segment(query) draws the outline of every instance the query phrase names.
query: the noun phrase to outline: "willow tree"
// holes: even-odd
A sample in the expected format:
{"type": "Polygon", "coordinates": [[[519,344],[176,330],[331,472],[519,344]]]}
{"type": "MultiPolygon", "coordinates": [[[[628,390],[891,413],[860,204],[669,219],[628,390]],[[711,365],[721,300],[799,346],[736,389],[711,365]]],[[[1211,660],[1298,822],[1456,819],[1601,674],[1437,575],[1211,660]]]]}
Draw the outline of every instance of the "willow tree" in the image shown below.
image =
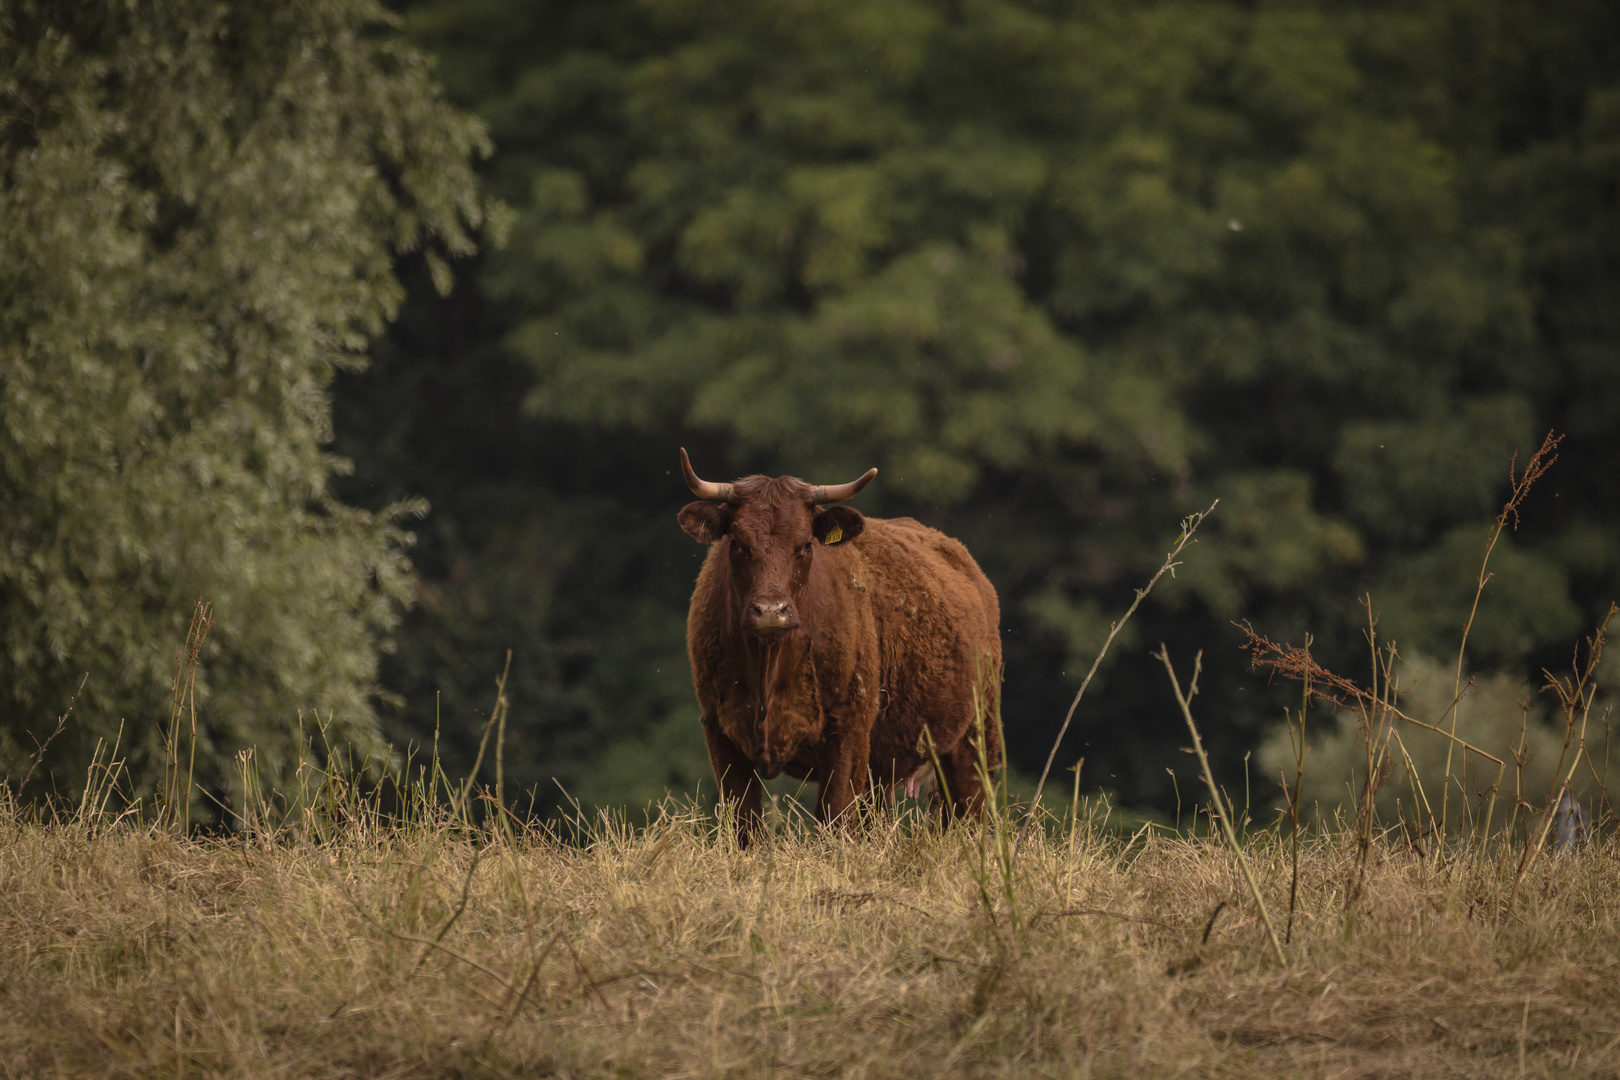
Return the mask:
{"type": "Polygon", "coordinates": [[[439,99],[426,57],[396,35],[393,17],[370,0],[315,0],[269,5],[121,2],[62,5],[24,0],[0,10],[0,671],[0,771],[15,782],[83,682],[70,718],[29,788],[73,788],[95,739],[123,733],[138,787],[154,775],[179,651],[196,600],[211,601],[214,619],[196,682],[200,780],[221,778],[231,753],[252,744],[271,769],[287,763],[299,722],[362,757],[383,752],[375,714],[377,658],[411,588],[405,520],[422,505],[406,501],[366,514],[333,499],[328,482],[346,463],[329,453],[333,371],[360,366],[402,298],[393,267],[402,252],[422,251],[447,289],[446,257],[471,251],[488,214],[470,167],[487,146],[481,125],[439,99]]]}

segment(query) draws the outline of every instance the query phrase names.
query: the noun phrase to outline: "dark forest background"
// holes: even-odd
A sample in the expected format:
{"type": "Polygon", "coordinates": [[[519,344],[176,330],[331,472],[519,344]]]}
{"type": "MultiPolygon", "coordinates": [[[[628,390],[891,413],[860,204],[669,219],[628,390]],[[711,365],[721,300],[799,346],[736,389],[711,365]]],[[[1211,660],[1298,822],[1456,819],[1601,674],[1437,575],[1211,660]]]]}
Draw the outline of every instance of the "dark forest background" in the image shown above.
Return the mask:
{"type": "MultiPolygon", "coordinates": [[[[1217,765],[1232,779],[1296,694],[1249,671],[1235,620],[1282,641],[1314,634],[1319,660],[1356,675],[1365,667],[1363,594],[1407,655],[1453,659],[1514,453],[1522,463],[1550,429],[1567,435],[1558,461],[1499,548],[1468,652],[1471,669],[1528,676],[1567,657],[1620,592],[1620,7],[1601,0],[1404,0],[1400,3],[1044,2],[765,2],[444,0],[403,6],[397,30],[372,12],[365,37],[417,50],[443,101],[480,119],[489,138],[400,150],[399,183],[420,185],[476,159],[479,193],[456,205],[481,243],[389,243],[399,290],[388,322],[316,381],[332,405],[329,448],[354,468],[329,474],[335,503],[393,522],[425,497],[396,614],[373,617],[370,641],[386,641],[363,722],[396,747],[439,745],[452,775],[470,766],[507,649],[512,649],[505,783],[554,806],[563,787],[589,804],[640,803],[708,780],[684,649],[685,602],[703,554],[674,524],[687,495],[675,454],[684,444],[706,478],[785,472],[829,484],[882,468],[856,505],[868,515],[910,514],[966,541],[1003,597],[1008,749],[1015,768],[1034,774],[1110,625],[1161,561],[1184,515],[1221,501],[1175,578],[1161,584],[1116,645],[1058,759],[1134,807],[1172,808],[1182,724],[1150,648],[1162,640],[1183,663],[1205,651],[1199,709],[1217,765]]],[[[12,709],[11,731],[47,729],[78,679],[72,646],[12,709]]],[[[0,568],[14,628],[50,603],[17,601],[19,573],[0,568]]],[[[142,690],[165,717],[164,687],[153,673],[142,690]]],[[[281,723],[302,699],[286,678],[281,723]]]]}

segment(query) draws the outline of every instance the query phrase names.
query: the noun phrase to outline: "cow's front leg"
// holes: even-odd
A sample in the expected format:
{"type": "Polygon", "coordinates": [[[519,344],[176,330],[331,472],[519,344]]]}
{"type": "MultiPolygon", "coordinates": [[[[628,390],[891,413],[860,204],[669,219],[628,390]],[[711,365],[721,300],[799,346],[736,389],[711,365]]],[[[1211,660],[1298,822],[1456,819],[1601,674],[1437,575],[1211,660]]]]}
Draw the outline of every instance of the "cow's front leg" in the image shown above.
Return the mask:
{"type": "Polygon", "coordinates": [[[870,779],[868,775],[870,746],[870,734],[863,732],[845,734],[838,742],[831,765],[818,793],[816,812],[818,819],[825,823],[851,824],[854,819],[854,807],[859,793],[869,785],[870,779]]]}
{"type": "Polygon", "coordinates": [[[761,784],[751,762],[738,746],[722,731],[711,717],[704,715],[703,728],[709,756],[722,802],[733,804],[739,842],[745,847],[762,822],[762,803],[761,784]]]}

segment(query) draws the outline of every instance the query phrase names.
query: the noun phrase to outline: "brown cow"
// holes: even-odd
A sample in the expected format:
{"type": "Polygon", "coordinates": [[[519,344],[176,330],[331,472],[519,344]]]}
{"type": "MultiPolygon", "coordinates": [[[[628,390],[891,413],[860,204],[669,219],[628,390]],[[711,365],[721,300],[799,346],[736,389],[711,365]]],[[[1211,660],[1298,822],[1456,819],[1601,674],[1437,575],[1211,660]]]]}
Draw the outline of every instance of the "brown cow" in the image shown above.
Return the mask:
{"type": "Polygon", "coordinates": [[[962,544],[909,518],[867,519],[850,507],[824,507],[851,498],[877,475],[874,468],[852,483],[822,488],[793,477],[750,476],[725,485],[698,479],[683,448],[680,461],[688,486],[702,501],[687,504],[677,516],[685,532],[711,548],[697,580],[688,619],[688,647],[708,750],[722,798],[737,805],[739,832],[745,840],[761,819],[761,781],[784,773],[820,784],[816,813],[823,822],[840,819],[863,789],[889,799],[899,784],[911,791],[931,767],[928,736],[939,757],[952,812],[977,813],[985,796],[976,769],[975,710],[986,716],[988,761],[998,763],[1001,749],[995,711],[1001,674],[998,601],[995,591],[962,544]]]}

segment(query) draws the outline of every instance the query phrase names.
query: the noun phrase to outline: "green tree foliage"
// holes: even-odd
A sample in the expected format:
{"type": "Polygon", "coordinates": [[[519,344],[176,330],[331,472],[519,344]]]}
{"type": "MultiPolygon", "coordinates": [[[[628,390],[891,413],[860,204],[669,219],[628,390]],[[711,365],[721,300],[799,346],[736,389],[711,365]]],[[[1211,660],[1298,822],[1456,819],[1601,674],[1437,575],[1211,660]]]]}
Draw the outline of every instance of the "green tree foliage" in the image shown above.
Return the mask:
{"type": "MultiPolygon", "coordinates": [[[[703,552],[670,525],[666,494],[685,490],[668,476],[667,441],[534,424],[520,410],[531,376],[488,339],[495,317],[474,289],[438,298],[419,268],[407,275],[415,294],[365,373],[343,373],[337,383],[337,449],[358,461],[357,474],[337,481],[344,496],[357,504],[381,507],[417,492],[435,508],[417,528],[418,602],[395,633],[398,649],[381,660],[381,681],[402,699],[402,710],[384,709],[385,729],[396,746],[438,750],[451,773],[463,776],[473,763],[507,648],[513,651],[504,768],[507,790],[526,808],[532,794],[542,808],[564,800],[554,777],[570,792],[595,803],[634,803],[693,788],[708,772],[685,655],[684,607],[703,552]],[[650,757],[637,737],[649,728],[659,768],[637,772],[650,757]],[[625,462],[661,462],[653,478],[625,462]],[[632,758],[620,767],[604,760],[604,755],[632,758]]],[[[483,779],[493,779],[489,754],[483,779]]]]}
{"type": "Polygon", "coordinates": [[[357,369],[403,297],[392,267],[400,253],[423,249],[447,289],[446,255],[467,255],[486,212],[469,161],[487,146],[481,125],[438,99],[423,55],[396,35],[393,17],[367,0],[318,0],[272,5],[118,2],[61,5],[21,0],[0,13],[0,535],[0,770],[16,779],[87,672],[70,724],[44,764],[61,790],[79,783],[92,739],[113,737],[122,720],[138,786],[153,776],[179,648],[196,598],[211,600],[215,618],[195,688],[202,733],[199,779],[218,784],[235,749],[254,744],[268,770],[287,766],[299,714],[360,756],[385,752],[374,714],[378,650],[410,592],[404,520],[423,507],[406,501],[369,514],[336,501],[327,482],[347,465],[324,448],[332,436],[329,385],[335,369],[357,369]]]}
{"type": "MultiPolygon", "coordinates": [[[[664,479],[676,439],[701,439],[700,472],[774,471],[837,480],[882,465],[864,510],[914,513],[966,539],[1001,589],[1008,628],[1009,743],[1015,759],[1043,750],[1068,692],[1132,589],[1153,570],[1178,517],[1222,499],[1205,538],[1131,632],[1185,649],[1234,645],[1227,620],[1249,617],[1279,638],[1316,630],[1322,658],[1343,664],[1362,655],[1354,597],[1370,588],[1387,636],[1434,656],[1455,648],[1512,453],[1528,454],[1549,426],[1574,433],[1557,473],[1499,559],[1473,643],[1476,663],[1515,664],[1567,643],[1620,588],[1612,460],[1619,393],[1616,158],[1620,125],[1620,19],[1613,6],[1581,0],[1341,4],[1004,0],[540,4],[447,0],[414,8],[407,25],[441,56],[448,91],[486,118],[499,148],[488,175],[517,213],[511,245],[485,263],[480,341],[527,367],[526,410],[540,428],[601,454],[593,493],[664,529],[684,492],[664,479]]],[[[1163,742],[1178,738],[1159,672],[1130,658],[1129,640],[1088,721],[1092,775],[1146,800],[1168,795],[1163,742]]],[[[1227,650],[1204,687],[1212,748],[1233,764],[1275,714],[1227,650]]],[[[618,620],[622,583],[593,575],[595,612],[618,620]]],[[[665,562],[662,547],[615,536],[603,543],[665,562]]],[[[623,730],[676,719],[655,709],[618,716],[623,730]]],[[[642,677],[620,663],[591,685],[642,677]]]]}

